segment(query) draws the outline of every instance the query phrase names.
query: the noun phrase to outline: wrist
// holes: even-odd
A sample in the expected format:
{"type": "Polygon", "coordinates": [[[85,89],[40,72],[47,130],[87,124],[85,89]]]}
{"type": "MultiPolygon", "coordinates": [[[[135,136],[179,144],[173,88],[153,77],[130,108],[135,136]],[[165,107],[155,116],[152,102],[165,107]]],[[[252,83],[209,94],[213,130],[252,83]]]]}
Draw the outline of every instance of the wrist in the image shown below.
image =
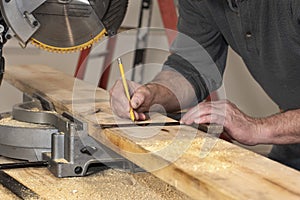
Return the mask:
{"type": "Polygon", "coordinates": [[[259,118],[254,120],[256,120],[256,128],[257,136],[256,140],[258,144],[267,144],[271,143],[271,138],[272,130],[271,132],[269,125],[268,127],[267,119],[265,118],[259,118]]]}
{"type": "Polygon", "coordinates": [[[153,108],[153,110],[161,112],[161,111],[166,112],[171,112],[179,110],[179,105],[177,97],[174,94],[170,89],[161,83],[159,82],[150,82],[146,84],[145,85],[145,86],[148,90],[151,96],[151,106],[155,106],[153,108]]]}

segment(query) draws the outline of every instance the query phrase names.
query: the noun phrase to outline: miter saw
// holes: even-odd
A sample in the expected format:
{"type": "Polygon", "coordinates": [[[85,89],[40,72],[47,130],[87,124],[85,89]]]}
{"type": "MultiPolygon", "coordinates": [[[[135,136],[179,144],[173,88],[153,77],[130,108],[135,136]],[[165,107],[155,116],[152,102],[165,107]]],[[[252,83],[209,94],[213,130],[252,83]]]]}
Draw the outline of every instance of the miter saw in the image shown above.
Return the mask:
{"type": "MultiPolygon", "coordinates": [[[[56,113],[52,103],[35,93],[33,96],[24,95],[24,103],[14,106],[12,113],[4,113],[0,114],[0,120],[2,123],[0,126],[0,154],[3,156],[30,161],[24,163],[0,165],[0,169],[31,166],[47,165],[51,172],[59,177],[82,176],[87,175],[91,165],[100,163],[106,166],[111,166],[115,164],[135,170],[139,168],[111,150],[100,144],[88,135],[87,124],[82,120],[67,113],[60,114],[56,113]],[[10,124],[8,120],[13,120],[14,124],[10,124]]],[[[53,52],[70,52],[84,49],[89,47],[95,42],[105,35],[112,36],[116,33],[124,17],[127,8],[128,0],[0,0],[1,15],[0,16],[0,39],[1,61],[0,76],[1,80],[4,72],[4,60],[2,56],[2,48],[6,41],[12,37],[16,37],[24,48],[30,42],[43,49],[53,52]]]]}
{"type": "Polygon", "coordinates": [[[7,40],[13,37],[17,38],[22,46],[26,47],[27,43],[30,42],[39,47],[48,51],[55,52],[71,52],[84,49],[89,47],[105,35],[111,36],[115,34],[123,21],[127,8],[128,0],[0,0],[0,52],[1,59],[0,76],[0,84],[2,79],[4,71],[4,60],[2,56],[2,49],[7,40]]]}

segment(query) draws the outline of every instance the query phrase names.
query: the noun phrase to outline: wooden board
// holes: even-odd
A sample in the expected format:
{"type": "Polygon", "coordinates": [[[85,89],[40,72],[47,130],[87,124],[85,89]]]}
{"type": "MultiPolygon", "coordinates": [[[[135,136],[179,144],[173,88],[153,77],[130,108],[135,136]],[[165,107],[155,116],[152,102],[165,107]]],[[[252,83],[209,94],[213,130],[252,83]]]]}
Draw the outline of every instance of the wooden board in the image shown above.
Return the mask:
{"type": "MultiPolygon", "coordinates": [[[[108,94],[104,91],[45,66],[11,66],[6,69],[5,80],[21,90],[30,94],[36,92],[43,94],[53,102],[58,112],[68,111],[85,119],[89,124],[89,132],[91,136],[168,183],[195,199],[299,199],[300,173],[285,166],[237,146],[209,136],[188,126],[160,127],[143,127],[119,128],[101,130],[98,123],[129,123],[129,120],[119,119],[111,114],[108,94]]],[[[169,119],[160,115],[153,115],[151,121],[168,121],[169,119]]]]}
{"type": "Polygon", "coordinates": [[[5,188],[1,185],[0,186],[0,197],[3,199],[8,199],[10,200],[19,199],[7,189],[5,188]]]}

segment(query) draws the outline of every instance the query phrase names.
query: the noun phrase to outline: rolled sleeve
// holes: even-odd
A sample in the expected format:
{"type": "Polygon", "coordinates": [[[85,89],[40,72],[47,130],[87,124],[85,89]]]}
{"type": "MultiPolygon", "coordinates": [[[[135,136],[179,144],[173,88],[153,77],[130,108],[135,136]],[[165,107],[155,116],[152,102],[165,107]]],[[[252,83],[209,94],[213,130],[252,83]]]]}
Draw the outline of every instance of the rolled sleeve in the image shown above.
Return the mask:
{"type": "Polygon", "coordinates": [[[201,101],[207,97],[210,92],[214,91],[220,87],[222,83],[222,77],[224,72],[227,54],[228,46],[225,40],[215,24],[206,5],[206,1],[184,0],[179,0],[179,4],[178,35],[170,49],[171,53],[164,65],[164,69],[172,68],[180,73],[191,83],[194,88],[198,101],[201,101]]]}

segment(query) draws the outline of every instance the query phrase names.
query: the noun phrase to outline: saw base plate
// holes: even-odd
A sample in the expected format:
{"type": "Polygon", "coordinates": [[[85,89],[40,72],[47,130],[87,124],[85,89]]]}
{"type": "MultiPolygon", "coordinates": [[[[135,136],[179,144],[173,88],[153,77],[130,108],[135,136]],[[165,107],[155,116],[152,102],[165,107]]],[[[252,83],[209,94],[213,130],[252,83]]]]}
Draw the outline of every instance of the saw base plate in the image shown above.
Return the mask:
{"type": "Polygon", "coordinates": [[[59,130],[51,126],[45,125],[28,123],[19,121],[12,119],[11,113],[2,113],[0,116],[0,143],[1,155],[7,157],[31,161],[42,161],[42,153],[51,151],[51,135],[59,130]]]}
{"type": "Polygon", "coordinates": [[[114,168],[121,169],[126,171],[137,172],[143,171],[142,169],[89,136],[87,124],[79,118],[67,113],[59,114],[55,111],[54,106],[44,98],[36,94],[32,96],[24,94],[23,103],[15,105],[11,113],[4,113],[0,114],[0,155],[7,157],[12,158],[30,161],[47,161],[49,170],[57,177],[65,177],[84,176],[92,173],[99,169],[114,168]]]}

